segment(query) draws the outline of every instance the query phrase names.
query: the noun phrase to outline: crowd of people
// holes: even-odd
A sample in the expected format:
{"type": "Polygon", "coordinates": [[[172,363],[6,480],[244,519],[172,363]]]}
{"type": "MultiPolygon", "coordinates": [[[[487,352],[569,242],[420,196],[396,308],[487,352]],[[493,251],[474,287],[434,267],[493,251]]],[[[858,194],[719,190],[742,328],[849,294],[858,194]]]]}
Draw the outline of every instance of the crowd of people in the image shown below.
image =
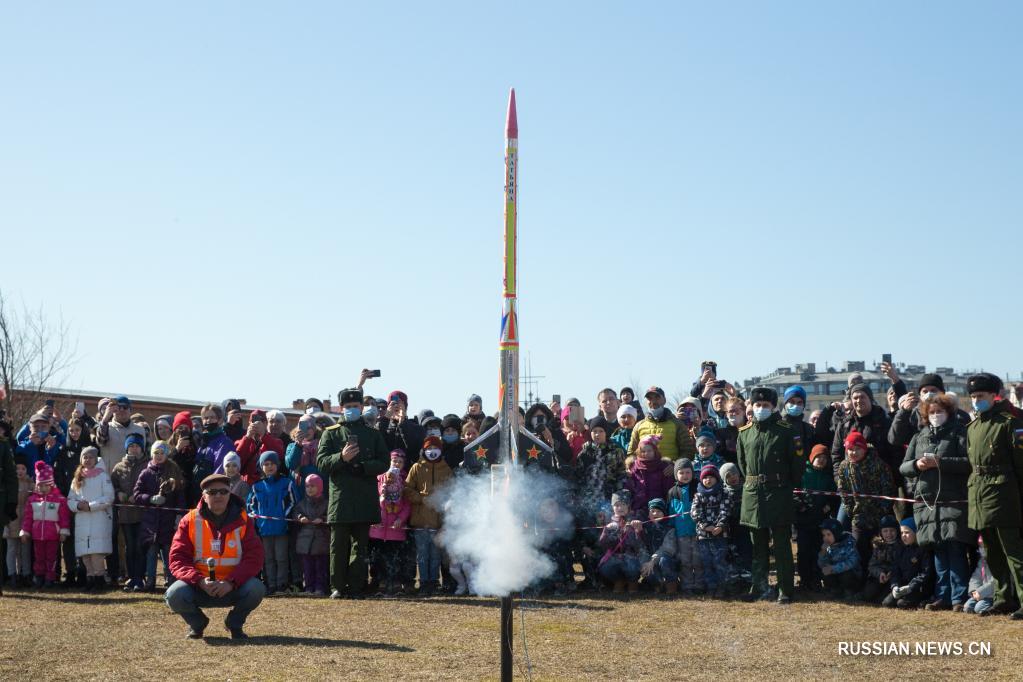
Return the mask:
{"type": "MultiPolygon", "coordinates": [[[[690,394],[671,411],[663,388],[649,387],[641,404],[632,388],[599,391],[596,416],[586,420],[581,402],[537,404],[519,412],[525,427],[548,447],[519,446],[524,475],[546,475],[561,482],[557,494],[541,495],[522,515],[555,569],[524,588],[531,595],[604,589],[625,596],[647,591],[677,597],[789,601],[802,597],[1023,618],[1019,602],[1023,577],[1023,420],[1015,395],[992,373],[968,378],[968,402],[946,392],[941,375],[926,373],[910,391],[890,364],[882,368],[893,384],[881,405],[861,376],[853,375],[842,399],[808,415],[804,389],[755,387],[745,394],[717,376],[717,366],[707,361],[690,394]],[[777,581],[770,586],[768,566],[772,552],[777,581]]],[[[168,604],[190,624],[190,636],[199,636],[208,621],[197,607],[233,596],[232,635],[264,595],[305,593],[336,598],[473,593],[475,565],[469,557],[454,556],[444,539],[446,506],[435,501],[460,476],[484,476],[502,458],[486,436],[495,422],[474,394],[461,415],[422,410],[413,416],[402,390],[375,399],[361,390],[371,373],[364,371],[357,386],[339,393],[340,414],[329,414],[315,398],[293,426],[281,410],[244,412],[236,399],[159,417],[150,426],[124,395],[101,400],[94,414],[79,408],[66,421],[49,400],[21,426],[0,421],[0,512],[6,546],[5,585],[9,588],[154,591],[163,586],[168,604]]]]}

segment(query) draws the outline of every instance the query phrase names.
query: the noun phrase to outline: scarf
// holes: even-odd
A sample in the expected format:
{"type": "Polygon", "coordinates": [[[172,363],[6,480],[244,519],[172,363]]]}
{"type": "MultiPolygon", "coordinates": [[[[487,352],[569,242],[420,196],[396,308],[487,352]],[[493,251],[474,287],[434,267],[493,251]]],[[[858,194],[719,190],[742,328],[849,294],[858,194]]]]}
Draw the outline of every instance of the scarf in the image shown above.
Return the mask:
{"type": "Polygon", "coordinates": [[[103,470],[98,466],[94,466],[88,469],[83,469],[82,471],[84,478],[89,479],[93,478],[99,475],[103,470]]]}
{"type": "Polygon", "coordinates": [[[302,454],[300,464],[301,467],[316,466],[316,456],[318,448],[319,439],[315,439],[301,442],[302,454]]]}

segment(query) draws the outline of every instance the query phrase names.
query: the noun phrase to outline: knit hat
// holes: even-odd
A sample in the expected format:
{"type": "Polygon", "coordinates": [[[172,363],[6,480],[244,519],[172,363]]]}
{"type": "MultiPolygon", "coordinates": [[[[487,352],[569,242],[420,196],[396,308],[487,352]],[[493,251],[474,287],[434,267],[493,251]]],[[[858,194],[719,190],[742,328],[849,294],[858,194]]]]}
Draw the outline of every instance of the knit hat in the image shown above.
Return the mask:
{"type": "Polygon", "coordinates": [[[268,421],[267,415],[265,411],[260,409],[254,409],[249,415],[249,423],[251,424],[257,422],[264,422],[264,423],[268,421]]]}
{"type": "Polygon", "coordinates": [[[778,400],[778,395],[775,389],[763,386],[760,386],[753,388],[750,394],[750,402],[765,401],[771,403],[773,406],[777,406],[778,400]]]}
{"type": "Polygon", "coordinates": [[[908,516],[900,521],[900,526],[908,528],[915,533],[917,532],[916,524],[913,516],[908,516]]]}
{"type": "Polygon", "coordinates": [[[834,518],[830,517],[825,517],[820,523],[819,528],[830,531],[836,540],[843,535],[844,529],[841,523],[834,518]]]}
{"type": "Polygon", "coordinates": [[[801,386],[795,385],[786,389],[783,396],[783,402],[788,402],[789,399],[793,397],[800,397],[805,403],[807,396],[805,389],[801,386]]]}
{"type": "Polygon", "coordinates": [[[261,469],[265,462],[270,461],[279,466],[280,462],[278,453],[271,451],[266,451],[259,456],[258,465],[261,469]]]}
{"type": "Polygon", "coordinates": [[[441,418],[436,415],[432,410],[424,409],[419,414],[418,418],[420,425],[426,428],[428,424],[435,424],[440,427],[441,418]]]}
{"type": "Polygon", "coordinates": [[[722,480],[718,469],[715,465],[707,463],[709,464],[704,464],[700,471],[700,475],[701,479],[707,475],[711,475],[715,478],[720,482],[722,480]]]}
{"type": "Polygon", "coordinates": [[[396,390],[391,392],[388,396],[388,402],[394,402],[399,401],[403,403],[407,406],[408,404],[408,398],[407,394],[401,391],[396,390]]]}
{"type": "Polygon", "coordinates": [[[191,430],[192,426],[192,416],[190,411],[181,411],[174,415],[172,426],[172,429],[177,430],[180,425],[188,426],[191,430]]]}
{"type": "Polygon", "coordinates": [[[467,400],[467,405],[475,402],[479,404],[481,408],[483,403],[482,399],[479,395],[475,394],[471,394],[467,400]]]}
{"type": "Polygon", "coordinates": [[[662,438],[659,434],[652,434],[642,438],[639,443],[640,448],[643,446],[650,446],[654,451],[656,457],[660,458],[661,455],[659,450],[658,445],[662,438]]]}
{"type": "Polygon", "coordinates": [[[848,391],[848,395],[851,399],[852,395],[857,392],[864,392],[873,403],[874,397],[872,391],[867,384],[863,383],[857,383],[850,387],[848,391]]]}
{"type": "Polygon", "coordinates": [[[232,451],[225,456],[223,460],[223,465],[225,466],[231,463],[235,464],[240,470],[241,464],[240,456],[237,453],[232,451]]]}
{"type": "Polygon", "coordinates": [[[921,389],[926,386],[932,386],[937,388],[940,392],[945,393],[945,387],[942,377],[940,375],[933,373],[925,374],[919,379],[918,386],[921,389]]]}
{"type": "Polygon", "coordinates": [[[624,415],[631,415],[634,419],[638,417],[638,413],[636,409],[632,405],[628,404],[624,404],[619,407],[616,417],[620,419],[624,415]]]}
{"type": "Polygon", "coordinates": [[[392,460],[396,457],[400,457],[403,461],[407,461],[407,453],[401,448],[392,450],[389,454],[389,459],[392,460]]]}
{"type": "Polygon", "coordinates": [[[811,450],[808,460],[811,464],[817,457],[822,456],[830,458],[830,449],[827,445],[821,444],[816,444],[811,450]]]}
{"type": "Polygon", "coordinates": [[[1001,379],[997,376],[993,374],[984,372],[969,377],[967,384],[967,392],[971,394],[975,392],[986,392],[999,393],[1003,385],[1001,379]]]}
{"type": "Polygon", "coordinates": [[[422,447],[423,451],[427,449],[432,448],[442,449],[442,443],[441,439],[435,436],[429,436],[424,439],[422,447]]]}
{"type": "Polygon", "coordinates": [[[306,488],[312,487],[316,488],[321,491],[323,490],[323,483],[322,479],[319,475],[315,474],[309,474],[304,480],[306,488]]]}
{"type": "Polygon", "coordinates": [[[154,427],[160,423],[164,423],[171,427],[173,420],[173,416],[168,414],[160,415],[155,419],[154,423],[154,427]]]}
{"type": "Polygon", "coordinates": [[[674,473],[676,476],[680,470],[684,469],[688,469],[693,470],[693,465],[691,459],[685,457],[677,459],[674,463],[674,473]]]}
{"type": "Polygon", "coordinates": [[[725,482],[728,477],[733,473],[737,476],[741,475],[740,474],[738,467],[735,463],[727,462],[721,466],[720,470],[721,478],[722,482],[725,482]]]}
{"type": "Polygon", "coordinates": [[[649,500],[647,505],[649,510],[658,509],[667,514],[667,505],[664,499],[660,498],[654,498],[649,500]]]}
{"type": "Polygon", "coordinates": [[[450,428],[461,431],[462,421],[456,414],[447,414],[442,418],[441,425],[442,429],[446,429],[450,428]]]}
{"type": "Polygon", "coordinates": [[[858,431],[851,431],[846,437],[843,444],[846,450],[856,447],[862,448],[864,450],[868,450],[868,444],[863,434],[858,431]]]}
{"type": "Polygon", "coordinates": [[[622,489],[612,494],[611,499],[611,504],[613,505],[621,503],[631,506],[632,498],[631,492],[626,489],[622,489]]]}
{"type": "Polygon", "coordinates": [[[37,461],[35,464],[35,474],[36,484],[48,483],[52,485],[54,482],[54,475],[53,468],[44,461],[37,461]]]}
{"type": "Polygon", "coordinates": [[[125,439],[124,443],[125,453],[128,449],[132,444],[138,445],[140,448],[144,449],[145,444],[144,439],[140,434],[134,433],[130,433],[125,439]]]}
{"type": "Polygon", "coordinates": [[[894,515],[889,514],[884,516],[880,519],[880,529],[889,528],[893,528],[898,529],[900,524],[894,515]]]}
{"type": "Polygon", "coordinates": [[[700,429],[696,440],[696,444],[698,447],[702,443],[709,443],[715,447],[717,444],[717,439],[714,433],[711,429],[705,427],[700,429]]]}
{"type": "Polygon", "coordinates": [[[162,440],[156,440],[152,445],[150,449],[151,455],[155,455],[158,452],[162,452],[165,456],[169,454],[170,449],[169,445],[166,441],[162,440]]]}

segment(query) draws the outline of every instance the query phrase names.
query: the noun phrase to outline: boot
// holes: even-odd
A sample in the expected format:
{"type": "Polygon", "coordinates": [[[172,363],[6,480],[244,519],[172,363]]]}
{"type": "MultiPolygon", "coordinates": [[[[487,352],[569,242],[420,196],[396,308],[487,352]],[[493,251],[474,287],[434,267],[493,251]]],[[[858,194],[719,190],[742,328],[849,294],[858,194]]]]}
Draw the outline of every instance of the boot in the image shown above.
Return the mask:
{"type": "Polygon", "coordinates": [[[615,580],[612,592],[615,594],[624,594],[626,587],[626,580],[615,580]]]}
{"type": "Polygon", "coordinates": [[[629,581],[627,589],[629,595],[635,594],[639,592],[639,581],[629,581]]]}
{"type": "Polygon", "coordinates": [[[669,596],[677,595],[679,586],[678,582],[673,581],[665,583],[665,594],[669,596]]]}

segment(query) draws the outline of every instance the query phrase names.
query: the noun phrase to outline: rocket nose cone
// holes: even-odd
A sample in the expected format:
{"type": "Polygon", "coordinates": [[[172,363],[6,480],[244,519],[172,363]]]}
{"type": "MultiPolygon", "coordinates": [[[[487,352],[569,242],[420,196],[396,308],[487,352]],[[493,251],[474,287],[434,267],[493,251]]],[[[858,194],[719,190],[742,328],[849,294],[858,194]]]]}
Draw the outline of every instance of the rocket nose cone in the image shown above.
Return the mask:
{"type": "Polygon", "coordinates": [[[517,119],[515,92],[514,88],[511,88],[509,97],[506,121],[506,138],[517,138],[518,134],[517,119]]]}

